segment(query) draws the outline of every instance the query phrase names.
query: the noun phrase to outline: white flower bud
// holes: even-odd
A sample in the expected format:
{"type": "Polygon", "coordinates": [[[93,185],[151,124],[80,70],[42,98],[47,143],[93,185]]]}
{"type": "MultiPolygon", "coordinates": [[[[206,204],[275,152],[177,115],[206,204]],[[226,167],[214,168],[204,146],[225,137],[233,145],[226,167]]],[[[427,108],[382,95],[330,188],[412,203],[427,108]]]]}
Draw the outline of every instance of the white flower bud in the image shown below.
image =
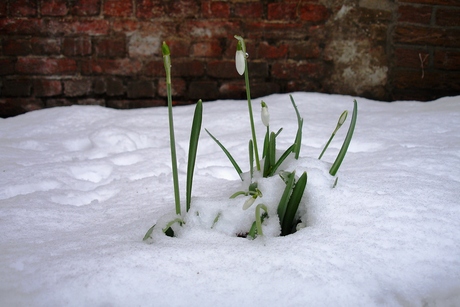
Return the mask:
{"type": "Polygon", "coordinates": [[[235,61],[237,72],[241,75],[243,75],[245,71],[245,55],[243,51],[241,50],[237,50],[235,56],[235,61]]]}
{"type": "Polygon", "coordinates": [[[265,102],[262,101],[261,104],[262,105],[261,118],[263,123],[267,128],[269,125],[270,117],[268,109],[268,107],[265,102]]]}
{"type": "Polygon", "coordinates": [[[256,198],[257,197],[252,197],[248,198],[244,204],[242,209],[245,210],[246,210],[250,207],[251,207],[254,202],[255,202],[256,198]]]}

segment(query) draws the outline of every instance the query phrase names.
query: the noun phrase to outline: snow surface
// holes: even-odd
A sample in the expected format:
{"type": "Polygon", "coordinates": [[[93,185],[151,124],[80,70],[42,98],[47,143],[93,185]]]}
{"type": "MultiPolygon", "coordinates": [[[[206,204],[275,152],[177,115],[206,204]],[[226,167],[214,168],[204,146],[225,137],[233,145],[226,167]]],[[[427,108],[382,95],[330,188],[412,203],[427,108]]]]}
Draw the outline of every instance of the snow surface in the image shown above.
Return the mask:
{"type": "MultiPolygon", "coordinates": [[[[245,187],[223,153],[207,134],[202,132],[198,152],[191,212],[185,217],[187,224],[176,232],[179,237],[169,238],[156,231],[149,243],[141,241],[145,233],[153,224],[167,222],[174,214],[174,206],[166,108],[116,110],[93,106],[77,106],[46,109],[0,120],[0,306],[460,306],[460,97],[450,97],[427,103],[413,102],[382,103],[360,98],[357,126],[349,151],[338,173],[338,186],[331,190],[332,179],[326,169],[334,160],[347,129],[349,118],[320,162],[317,158],[343,110],[353,108],[353,97],[307,93],[293,93],[304,121],[302,159],[288,161],[284,169],[308,172],[308,184],[300,210],[307,227],[288,237],[279,237],[276,215],[272,214],[264,226],[265,236],[252,240],[236,237],[237,233],[248,229],[253,220],[255,204],[245,212],[241,209],[246,197],[229,200],[230,195],[245,187]],[[222,216],[211,230],[212,222],[219,211],[222,216]]],[[[204,104],[203,127],[211,131],[232,153],[244,171],[248,171],[247,144],[250,132],[246,101],[217,101],[204,104]]],[[[284,129],[278,138],[278,149],[285,149],[292,143],[298,125],[288,94],[264,97],[270,111],[272,130],[284,129]]],[[[185,197],[186,158],[193,106],[174,107],[182,203],[185,197]]],[[[266,205],[276,201],[281,179],[277,176],[260,183],[266,205]]],[[[265,129],[258,115],[255,119],[260,147],[265,129]]],[[[259,115],[260,99],[254,99],[254,111],[259,115]]]]}

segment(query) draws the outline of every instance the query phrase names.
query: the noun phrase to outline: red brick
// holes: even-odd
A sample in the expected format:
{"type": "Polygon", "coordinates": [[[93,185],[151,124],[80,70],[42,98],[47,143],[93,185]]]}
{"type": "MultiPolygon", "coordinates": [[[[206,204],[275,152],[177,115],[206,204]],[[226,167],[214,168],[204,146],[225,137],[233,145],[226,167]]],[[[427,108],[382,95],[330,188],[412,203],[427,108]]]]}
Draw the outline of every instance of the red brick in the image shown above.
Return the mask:
{"type": "Polygon", "coordinates": [[[146,100],[110,100],[106,102],[106,106],[111,108],[120,109],[124,109],[143,108],[152,107],[165,106],[166,104],[167,103],[163,100],[157,100],[150,99],[146,100]]]}
{"type": "Polygon", "coordinates": [[[250,78],[265,78],[269,77],[269,70],[267,62],[263,61],[249,61],[248,64],[249,68],[248,70],[250,78]]]}
{"type": "Polygon", "coordinates": [[[73,3],[71,10],[71,14],[73,15],[80,16],[92,16],[99,15],[101,11],[101,0],[74,0],[70,3],[73,3]]]}
{"type": "MultiPolygon", "coordinates": [[[[172,89],[172,96],[179,96],[181,97],[185,95],[187,83],[181,78],[173,78],[171,82],[172,82],[171,91],[172,89]]],[[[166,80],[163,78],[158,81],[158,94],[162,97],[167,97],[167,91],[166,80]]]]}
{"type": "Polygon", "coordinates": [[[124,57],[126,54],[126,42],[124,37],[115,38],[109,37],[104,37],[106,38],[101,38],[94,41],[95,48],[95,52],[97,56],[106,57],[124,57]]]}
{"type": "Polygon", "coordinates": [[[36,16],[37,14],[37,0],[15,0],[13,1],[9,1],[9,13],[11,16],[22,17],[29,17],[36,16]]]}
{"type": "Polygon", "coordinates": [[[142,63],[136,60],[124,58],[125,59],[101,59],[87,60],[82,62],[82,73],[87,75],[94,74],[107,74],[111,75],[132,76],[137,75],[141,71],[142,67],[142,63]]]}
{"type": "Polygon", "coordinates": [[[394,50],[395,63],[397,67],[417,68],[421,68],[422,61],[425,68],[427,68],[431,60],[426,50],[420,49],[416,49],[398,48],[394,50]]]}
{"type": "Polygon", "coordinates": [[[63,45],[63,54],[67,56],[83,56],[90,55],[91,53],[91,40],[87,37],[78,37],[74,38],[64,38],[63,45]]]}
{"type": "Polygon", "coordinates": [[[0,34],[5,35],[38,35],[42,32],[43,28],[43,20],[39,19],[29,18],[27,19],[0,19],[0,34]]]}
{"type": "Polygon", "coordinates": [[[211,21],[195,20],[187,21],[182,24],[180,28],[180,33],[186,33],[187,36],[198,38],[233,38],[234,34],[238,32],[239,27],[238,23],[234,22],[224,21],[211,21]]]}
{"type": "Polygon", "coordinates": [[[460,47],[460,30],[456,29],[423,27],[418,26],[399,25],[395,27],[394,34],[394,41],[398,43],[410,44],[423,45],[442,46],[449,47],[460,47]]]}
{"type": "Polygon", "coordinates": [[[105,35],[109,33],[110,27],[109,22],[105,20],[90,20],[86,21],[79,21],[72,23],[72,32],[81,35],[81,34],[94,35],[105,35]]]}
{"type": "Polygon", "coordinates": [[[261,97],[280,92],[280,86],[278,83],[270,82],[255,82],[251,84],[251,96],[254,98],[261,97]]]}
{"type": "Polygon", "coordinates": [[[170,49],[173,58],[184,57],[189,57],[190,55],[190,42],[189,40],[177,39],[168,39],[166,41],[170,49]]]}
{"type": "Polygon", "coordinates": [[[202,1],[201,11],[204,18],[229,18],[230,14],[230,7],[229,3],[222,1],[214,2],[216,1],[202,1]]]}
{"type": "MultiPolygon", "coordinates": [[[[155,61],[146,62],[148,63],[144,64],[145,70],[145,74],[146,76],[155,77],[165,77],[165,72],[163,60],[153,60],[155,61]]],[[[177,61],[173,60],[174,68],[175,69],[176,67],[175,62],[177,61]]]]}
{"type": "Polygon", "coordinates": [[[0,117],[9,117],[14,116],[35,110],[41,109],[45,106],[41,100],[33,98],[7,98],[5,99],[0,99],[0,117]]]}
{"type": "Polygon", "coordinates": [[[267,10],[267,14],[268,20],[295,20],[297,17],[297,4],[293,3],[286,3],[280,2],[282,3],[272,3],[268,4],[267,10]]]}
{"type": "Polygon", "coordinates": [[[33,37],[31,40],[32,52],[36,55],[56,55],[61,53],[61,39],[49,38],[33,37]]]}
{"type": "Polygon", "coordinates": [[[0,75],[9,75],[14,73],[15,69],[15,60],[11,59],[0,59],[0,75]]]}
{"type": "Polygon", "coordinates": [[[434,67],[436,68],[448,70],[460,70],[460,51],[436,51],[434,57],[434,67]]]}
{"type": "Polygon", "coordinates": [[[459,27],[460,25],[460,9],[441,9],[439,8],[436,12],[436,23],[441,26],[454,27],[459,27]]]}
{"type": "Polygon", "coordinates": [[[212,41],[208,42],[199,42],[192,45],[191,56],[198,57],[218,57],[222,54],[222,49],[219,42],[217,41],[212,41]]]}
{"type": "Polygon", "coordinates": [[[169,12],[169,16],[175,18],[196,18],[196,17],[199,13],[200,7],[196,0],[175,0],[177,1],[172,1],[172,5],[169,12]]]}
{"type": "Polygon", "coordinates": [[[319,58],[321,54],[321,49],[318,43],[310,41],[290,41],[292,42],[288,42],[289,46],[289,59],[300,59],[298,60],[306,59],[319,58]]]}
{"type": "Polygon", "coordinates": [[[105,106],[105,100],[103,99],[86,98],[84,99],[78,99],[77,101],[77,105],[94,105],[105,106]]]}
{"type": "Polygon", "coordinates": [[[175,61],[173,62],[171,72],[172,76],[179,77],[196,77],[204,75],[204,66],[203,62],[196,60],[190,60],[186,59],[186,60],[175,61]]]}
{"type": "Polygon", "coordinates": [[[6,55],[19,56],[23,55],[27,55],[31,53],[31,45],[29,40],[28,39],[14,38],[7,38],[2,41],[3,54],[6,55]]]}
{"type": "Polygon", "coordinates": [[[37,58],[19,57],[16,66],[16,70],[18,73],[25,74],[52,75],[72,74],[76,73],[77,69],[77,65],[75,61],[71,59],[57,58],[37,58]]]}
{"type": "Polygon", "coordinates": [[[64,93],[66,96],[71,97],[84,96],[90,93],[92,84],[90,80],[83,79],[80,79],[76,80],[66,80],[63,82],[64,86],[64,93]]]}
{"type": "Polygon", "coordinates": [[[234,60],[218,60],[214,61],[211,61],[207,63],[207,73],[209,76],[221,79],[229,79],[242,78],[238,73],[236,69],[235,62],[234,60]]]}
{"type": "Polygon", "coordinates": [[[66,15],[68,11],[67,2],[66,0],[41,0],[41,14],[44,16],[64,16],[66,15]]]}
{"type": "Polygon", "coordinates": [[[125,91],[126,90],[122,80],[118,78],[110,77],[106,79],[106,87],[107,95],[110,96],[119,96],[124,95],[125,91]]]}
{"type": "Polygon", "coordinates": [[[400,22],[404,22],[424,24],[430,24],[432,13],[432,7],[426,6],[422,6],[422,7],[406,5],[402,5],[398,7],[398,15],[399,13],[398,20],[400,22]]]}
{"type": "Polygon", "coordinates": [[[262,3],[260,2],[251,2],[249,3],[235,3],[234,8],[234,12],[233,17],[240,18],[246,18],[257,19],[262,17],[264,12],[264,8],[262,3]]]}
{"type": "Polygon", "coordinates": [[[257,56],[258,54],[258,58],[275,59],[284,58],[287,56],[288,52],[288,46],[284,44],[280,44],[279,46],[274,46],[270,45],[266,42],[261,42],[259,46],[257,56]]]}
{"type": "Polygon", "coordinates": [[[219,88],[220,98],[229,99],[242,99],[246,98],[246,90],[245,83],[242,79],[242,81],[234,82],[235,81],[229,82],[224,82],[219,88]]]}
{"type": "Polygon", "coordinates": [[[136,15],[138,18],[145,19],[155,18],[162,17],[166,15],[165,4],[157,0],[136,0],[136,15]]]}
{"type": "Polygon", "coordinates": [[[105,16],[114,17],[127,17],[132,16],[133,11],[132,2],[131,0],[127,1],[128,0],[105,0],[103,9],[104,13],[105,16]]]}
{"type": "Polygon", "coordinates": [[[106,20],[76,20],[54,19],[50,19],[48,20],[44,20],[44,24],[41,26],[40,33],[50,36],[67,35],[95,35],[107,35],[110,29],[110,23],[106,20]]]}
{"type": "Polygon", "coordinates": [[[117,19],[112,22],[112,24],[111,29],[116,32],[120,32],[124,34],[136,31],[140,27],[140,23],[138,21],[134,20],[127,19],[121,20],[117,19]]]}
{"type": "Polygon", "coordinates": [[[285,61],[273,63],[271,71],[272,75],[275,79],[287,79],[285,80],[301,79],[306,77],[317,79],[323,77],[323,66],[317,63],[301,62],[285,61]]]}
{"type": "Polygon", "coordinates": [[[439,5],[456,6],[460,6],[460,4],[458,0],[399,0],[400,3],[409,3],[420,4],[439,5]]]}
{"type": "Polygon", "coordinates": [[[56,96],[62,94],[62,86],[61,81],[57,80],[36,79],[38,80],[34,80],[34,90],[35,96],[40,97],[45,97],[56,96]]]}
{"type": "MultiPolygon", "coordinates": [[[[303,25],[304,24],[296,23],[262,22],[257,21],[255,22],[249,22],[246,24],[247,32],[246,39],[264,40],[265,39],[281,39],[285,40],[290,39],[304,39],[307,34],[303,25]]],[[[230,33],[237,33],[237,30],[231,30],[230,33]]]]}
{"type": "Polygon", "coordinates": [[[329,12],[327,8],[325,6],[321,5],[309,4],[304,4],[306,5],[301,5],[299,9],[299,13],[301,20],[313,22],[320,22],[325,21],[327,20],[329,16],[329,12]]]}

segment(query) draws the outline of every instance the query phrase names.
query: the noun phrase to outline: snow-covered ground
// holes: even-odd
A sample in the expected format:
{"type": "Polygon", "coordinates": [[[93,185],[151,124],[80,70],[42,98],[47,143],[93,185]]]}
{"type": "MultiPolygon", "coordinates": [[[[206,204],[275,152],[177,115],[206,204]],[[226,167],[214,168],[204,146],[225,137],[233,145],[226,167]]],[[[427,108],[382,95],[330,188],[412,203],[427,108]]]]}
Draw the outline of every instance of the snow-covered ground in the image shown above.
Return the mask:
{"type": "MultiPolygon", "coordinates": [[[[292,93],[304,121],[302,158],[284,166],[308,172],[308,182],[301,208],[307,227],[290,236],[276,237],[276,217],[268,218],[266,236],[252,240],[236,237],[236,233],[253,221],[254,208],[241,210],[245,198],[227,199],[243,185],[226,157],[208,135],[202,132],[199,144],[191,212],[174,239],[155,232],[149,243],[141,241],[148,228],[174,212],[174,205],[166,108],[116,110],[93,106],[61,107],[32,112],[0,121],[0,306],[460,306],[460,97],[443,98],[430,103],[412,102],[382,103],[357,97],[359,108],[356,130],[347,155],[338,173],[338,186],[331,190],[332,179],[323,170],[326,164],[334,161],[348,126],[348,120],[320,162],[317,158],[343,110],[352,110],[354,97],[306,93],[292,93]],[[209,227],[217,212],[224,212],[214,228],[209,227]]],[[[204,104],[203,127],[208,129],[229,149],[244,171],[248,171],[247,144],[250,132],[246,101],[217,101],[204,104]]],[[[265,96],[270,112],[272,129],[285,128],[278,138],[278,149],[286,149],[292,142],[298,126],[288,95],[265,96]]],[[[181,194],[184,206],[186,160],[193,105],[174,108],[181,194]]],[[[260,148],[264,131],[259,115],[260,98],[253,101],[260,148]]],[[[269,194],[281,185],[277,176],[261,187],[269,194]]],[[[269,195],[263,202],[273,202],[269,195]]]]}

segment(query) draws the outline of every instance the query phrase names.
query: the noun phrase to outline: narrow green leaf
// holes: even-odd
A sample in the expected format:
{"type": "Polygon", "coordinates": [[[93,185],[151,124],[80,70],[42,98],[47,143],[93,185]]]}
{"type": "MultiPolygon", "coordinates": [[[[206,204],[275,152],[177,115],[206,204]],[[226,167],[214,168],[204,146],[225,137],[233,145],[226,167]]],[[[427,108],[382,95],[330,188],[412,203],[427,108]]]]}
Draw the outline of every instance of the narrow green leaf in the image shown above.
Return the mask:
{"type": "Polygon", "coordinates": [[[295,147],[295,144],[292,144],[280,157],[274,166],[272,166],[271,170],[268,175],[268,177],[270,177],[274,175],[279,167],[285,160],[293,151],[295,147]]]}
{"type": "Polygon", "coordinates": [[[291,196],[288,203],[281,228],[281,234],[282,236],[290,234],[292,230],[295,216],[296,214],[306,186],[307,182],[307,174],[305,171],[301,176],[296,183],[291,196]]]}
{"type": "Polygon", "coordinates": [[[186,192],[186,211],[188,212],[190,208],[191,203],[191,199],[193,179],[194,171],[196,160],[197,151],[202,121],[202,103],[201,98],[197,103],[195,109],[191,131],[190,140],[188,159],[187,171],[186,192]]]}
{"type": "Polygon", "coordinates": [[[269,127],[267,127],[266,132],[264,139],[263,151],[262,158],[265,158],[267,154],[269,145],[270,136],[269,127]]]}
{"type": "Polygon", "coordinates": [[[278,215],[280,220],[280,224],[283,225],[283,223],[285,216],[286,210],[291,194],[294,185],[295,179],[295,171],[291,172],[293,173],[287,174],[282,174],[285,175],[284,179],[282,176],[282,180],[286,180],[286,176],[287,176],[287,181],[286,186],[280,200],[277,210],[278,215]]]}
{"type": "Polygon", "coordinates": [[[150,228],[149,228],[144,237],[143,240],[144,241],[150,238],[156,224],[154,225],[150,228]]]}
{"type": "Polygon", "coordinates": [[[249,140],[249,154],[250,172],[250,181],[252,182],[253,177],[254,157],[253,143],[252,140],[249,140]]]}
{"type": "Polygon", "coordinates": [[[216,142],[226,155],[230,161],[237,172],[241,179],[242,180],[243,180],[242,175],[242,171],[241,169],[230,153],[215,137],[206,129],[205,130],[212,139],[216,142]]]}
{"type": "Polygon", "coordinates": [[[338,120],[338,122],[335,129],[332,133],[329,139],[321,153],[319,157],[317,158],[320,160],[328,147],[329,146],[337,131],[338,131],[345,121],[347,117],[348,113],[348,112],[346,109],[341,115],[338,120]]]}
{"type": "Polygon", "coordinates": [[[335,161],[331,167],[330,172],[329,170],[330,175],[335,176],[342,163],[347,151],[352,138],[356,123],[357,117],[358,107],[357,102],[358,101],[354,100],[354,106],[353,110],[352,117],[348,131],[341,148],[335,161]]]}
{"type": "Polygon", "coordinates": [[[302,140],[303,118],[301,118],[300,114],[293,98],[292,95],[289,95],[293,106],[295,110],[297,118],[298,123],[298,127],[295,140],[295,146],[296,144],[294,151],[295,155],[295,159],[298,159],[300,155],[301,146],[302,140]]]}

